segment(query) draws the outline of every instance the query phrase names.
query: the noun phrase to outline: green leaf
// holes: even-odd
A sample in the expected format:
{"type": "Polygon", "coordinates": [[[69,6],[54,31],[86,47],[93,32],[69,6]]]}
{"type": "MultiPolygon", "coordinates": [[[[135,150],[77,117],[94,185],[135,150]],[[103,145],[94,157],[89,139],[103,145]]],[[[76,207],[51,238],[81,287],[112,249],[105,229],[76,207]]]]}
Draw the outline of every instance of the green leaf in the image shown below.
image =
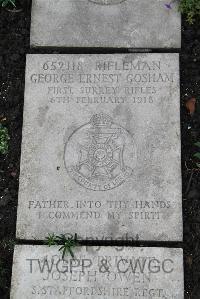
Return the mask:
{"type": "Polygon", "coordinates": [[[200,168],[200,163],[196,163],[197,167],[200,168]]]}
{"type": "Polygon", "coordinates": [[[10,0],[6,0],[2,2],[2,7],[6,7],[8,5],[9,1],[10,0]]]}
{"type": "Polygon", "coordinates": [[[72,258],[74,258],[74,254],[70,247],[69,246],[68,250],[72,258]]]}
{"type": "Polygon", "coordinates": [[[8,142],[10,138],[9,136],[8,129],[1,124],[0,125],[0,154],[7,154],[8,152],[9,146],[8,142]]]}
{"type": "Polygon", "coordinates": [[[64,246],[65,248],[64,244],[63,246],[59,248],[59,252],[60,251],[64,250],[64,246]]]}
{"type": "Polygon", "coordinates": [[[0,0],[0,2],[2,6],[2,7],[6,7],[8,4],[12,4],[14,8],[15,7],[16,7],[15,1],[16,2],[15,0],[0,0]]]}
{"type": "Polygon", "coordinates": [[[54,233],[52,234],[47,234],[49,235],[45,238],[44,243],[44,244],[49,246],[50,247],[53,245],[57,245],[56,238],[55,234],[54,233]]]}
{"type": "Polygon", "coordinates": [[[195,157],[199,159],[200,159],[200,151],[199,153],[195,153],[194,156],[195,157]]]}
{"type": "Polygon", "coordinates": [[[200,147],[200,142],[196,142],[194,145],[198,147],[200,147]]]}
{"type": "Polygon", "coordinates": [[[15,1],[16,0],[9,0],[9,1],[16,9],[15,1]]]}
{"type": "Polygon", "coordinates": [[[59,240],[57,241],[63,241],[63,243],[66,239],[64,234],[61,234],[59,237],[59,235],[55,237],[59,240]]]}
{"type": "Polygon", "coordinates": [[[63,260],[66,254],[67,248],[67,247],[64,247],[62,257],[63,260]]]}

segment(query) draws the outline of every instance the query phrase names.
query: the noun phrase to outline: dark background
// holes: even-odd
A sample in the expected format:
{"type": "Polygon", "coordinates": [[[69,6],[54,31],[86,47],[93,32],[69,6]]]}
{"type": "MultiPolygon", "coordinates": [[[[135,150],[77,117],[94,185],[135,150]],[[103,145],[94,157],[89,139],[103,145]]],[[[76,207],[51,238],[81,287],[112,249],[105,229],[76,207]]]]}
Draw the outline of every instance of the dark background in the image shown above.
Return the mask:
{"type": "MultiPolygon", "coordinates": [[[[25,63],[25,55],[28,53],[72,53],[76,51],[72,49],[58,50],[42,50],[30,49],[29,45],[31,1],[27,0],[20,1],[23,9],[19,12],[10,12],[4,9],[0,9],[0,118],[0,122],[8,128],[10,137],[9,146],[9,153],[6,155],[0,155],[0,299],[5,299],[9,298],[10,283],[12,263],[12,257],[15,240],[15,230],[19,175],[20,167],[20,155],[22,124],[24,87],[25,63]]],[[[182,48],[180,58],[181,84],[181,117],[182,139],[182,162],[183,196],[184,234],[184,240],[183,244],[174,244],[173,246],[180,246],[184,248],[185,287],[185,299],[200,299],[200,169],[197,168],[193,154],[199,150],[193,143],[200,141],[200,61],[200,21],[193,25],[189,25],[183,17],[182,28],[182,48]],[[186,107],[186,103],[192,97],[196,97],[196,111],[191,115],[186,107]]],[[[77,49],[76,53],[93,53],[92,49],[85,50],[77,49]]],[[[107,53],[106,49],[95,49],[95,52],[102,53],[107,53]]],[[[156,246],[172,246],[172,244],[164,243],[157,243],[156,246]]],[[[114,53],[115,51],[108,50],[114,53]]]]}

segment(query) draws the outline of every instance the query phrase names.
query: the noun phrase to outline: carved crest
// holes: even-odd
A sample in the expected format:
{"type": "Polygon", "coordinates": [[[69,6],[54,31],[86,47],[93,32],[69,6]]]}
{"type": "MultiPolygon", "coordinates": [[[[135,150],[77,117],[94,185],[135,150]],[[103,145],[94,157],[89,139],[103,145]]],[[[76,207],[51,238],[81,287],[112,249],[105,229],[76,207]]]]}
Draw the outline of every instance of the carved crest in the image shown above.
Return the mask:
{"type": "Polygon", "coordinates": [[[127,161],[125,163],[125,148],[130,141],[131,137],[127,131],[113,123],[112,118],[105,114],[102,113],[93,115],[89,123],[84,126],[82,126],[72,134],[65,148],[65,165],[70,176],[78,183],[86,188],[96,191],[104,191],[115,188],[123,183],[132,173],[132,168],[126,165],[127,161]],[[71,160],[69,153],[70,153],[74,156],[71,160]]]}

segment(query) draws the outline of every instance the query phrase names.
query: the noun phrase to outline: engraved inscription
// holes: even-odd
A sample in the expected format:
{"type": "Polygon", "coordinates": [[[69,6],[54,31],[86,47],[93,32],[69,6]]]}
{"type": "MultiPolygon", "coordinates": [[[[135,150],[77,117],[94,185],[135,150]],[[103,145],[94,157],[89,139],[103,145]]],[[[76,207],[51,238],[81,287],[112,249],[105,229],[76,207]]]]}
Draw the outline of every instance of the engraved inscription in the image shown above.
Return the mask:
{"type": "Polygon", "coordinates": [[[93,2],[97,4],[104,5],[113,5],[118,4],[127,0],[90,0],[88,1],[93,2]]]}
{"type": "Polygon", "coordinates": [[[26,292],[26,298],[35,299],[35,298],[62,299],[162,299],[183,299],[183,257],[181,249],[167,248],[140,247],[114,246],[81,246],[73,249],[74,257],[66,254],[64,258],[58,251],[58,246],[53,246],[47,250],[44,246],[37,246],[20,245],[15,250],[13,271],[12,294],[17,294],[17,296],[11,296],[12,299],[23,299],[26,292]]]}
{"type": "Polygon", "coordinates": [[[44,88],[48,98],[48,102],[52,104],[77,105],[82,106],[104,104],[102,105],[113,104],[131,104],[143,106],[146,105],[154,105],[160,102],[160,98],[158,96],[161,84],[164,89],[168,85],[174,83],[175,77],[175,73],[165,67],[165,65],[161,60],[157,59],[148,60],[144,58],[130,60],[127,58],[123,60],[109,59],[98,59],[91,63],[82,60],[82,59],[70,61],[62,59],[54,59],[42,62],[39,73],[31,73],[30,78],[31,84],[38,85],[44,88]]]}
{"type": "Polygon", "coordinates": [[[133,149],[132,138],[130,134],[123,128],[113,123],[112,118],[104,113],[96,114],[91,118],[89,123],[81,127],[72,134],[66,145],[65,152],[65,162],[66,168],[69,174],[77,183],[86,188],[96,191],[104,191],[115,188],[123,183],[127,178],[131,176],[133,169],[126,165],[131,165],[131,161],[134,157],[132,150],[133,149]]]}

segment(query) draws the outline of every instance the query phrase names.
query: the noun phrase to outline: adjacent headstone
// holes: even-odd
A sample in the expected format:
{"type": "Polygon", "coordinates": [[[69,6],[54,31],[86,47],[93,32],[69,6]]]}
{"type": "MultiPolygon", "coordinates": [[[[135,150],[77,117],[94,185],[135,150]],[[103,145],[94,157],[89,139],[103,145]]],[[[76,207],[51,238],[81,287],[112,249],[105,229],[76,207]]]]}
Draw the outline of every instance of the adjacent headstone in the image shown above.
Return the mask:
{"type": "Polygon", "coordinates": [[[59,254],[58,247],[48,248],[45,246],[16,246],[15,250],[12,279],[11,295],[11,299],[38,298],[58,299],[63,298],[70,299],[103,299],[130,298],[128,299],[145,298],[157,298],[180,299],[184,299],[183,274],[183,262],[182,249],[164,248],[136,248],[126,247],[119,250],[112,247],[88,248],[83,247],[74,249],[75,259],[67,255],[63,261],[59,254]]]}
{"type": "Polygon", "coordinates": [[[17,228],[17,237],[23,239],[43,239],[50,233],[77,233],[79,238],[104,240],[120,239],[178,241],[182,240],[182,224],[180,142],[179,91],[179,54],[118,54],[116,55],[28,55],[27,60],[22,151],[17,228]]]}
{"type": "Polygon", "coordinates": [[[174,1],[170,10],[166,8],[166,0],[72,0],[33,0],[32,9],[31,40],[31,46],[60,47],[97,47],[120,48],[181,48],[181,18],[178,9],[178,2],[174,1]]]}

